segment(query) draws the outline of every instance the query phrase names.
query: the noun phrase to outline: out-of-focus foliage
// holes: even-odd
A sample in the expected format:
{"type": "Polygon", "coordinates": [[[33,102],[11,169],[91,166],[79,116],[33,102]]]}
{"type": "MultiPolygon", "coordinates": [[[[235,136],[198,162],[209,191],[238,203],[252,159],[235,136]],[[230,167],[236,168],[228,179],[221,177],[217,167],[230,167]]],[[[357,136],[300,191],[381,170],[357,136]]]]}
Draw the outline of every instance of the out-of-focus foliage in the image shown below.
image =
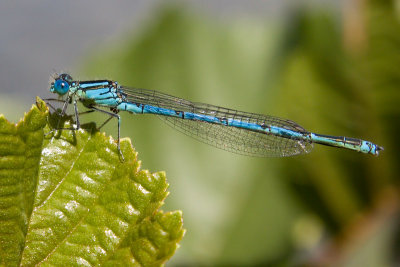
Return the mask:
{"type": "MultiPolygon", "coordinates": [[[[0,263],[5,266],[36,266],[44,265],[65,266],[76,265],[131,266],[158,266],[164,263],[173,255],[184,232],[182,228],[182,215],[180,211],[165,213],[158,211],[168,193],[166,180],[163,172],[151,174],[146,170],[140,170],[140,165],[128,139],[120,143],[127,162],[121,163],[114,140],[94,130],[93,124],[86,125],[86,130],[72,131],[59,131],[44,138],[44,132],[49,133],[52,127],[45,127],[48,121],[57,126],[60,118],[55,112],[49,119],[49,112],[43,101],[38,99],[37,105],[16,125],[9,123],[1,114],[0,119],[0,208],[1,212],[0,232],[0,263]]],[[[69,129],[70,124],[66,123],[59,125],[69,129]]]]}
{"type": "Polygon", "coordinates": [[[181,250],[176,255],[175,263],[232,264],[315,263],[360,265],[364,263],[387,264],[394,260],[396,244],[392,238],[398,230],[393,220],[399,211],[397,192],[400,154],[396,134],[399,130],[400,100],[399,84],[400,74],[400,17],[393,1],[367,1],[360,11],[361,32],[353,35],[363,37],[360,42],[351,40],[353,34],[346,35],[348,24],[326,10],[299,10],[283,29],[266,22],[242,21],[222,24],[178,8],[161,10],[158,16],[124,45],[101,50],[87,64],[87,76],[74,78],[107,78],[117,80],[122,84],[158,90],[185,98],[253,112],[271,114],[292,119],[311,131],[327,134],[357,137],[375,142],[385,147],[379,158],[344,150],[318,146],[309,155],[287,159],[264,159],[246,158],[215,150],[191,140],[160,125],[161,121],[147,117],[127,115],[123,117],[123,135],[134,136],[134,145],[141,153],[147,165],[164,166],[169,175],[174,196],[171,206],[184,205],[185,220],[188,231],[181,250]]]}

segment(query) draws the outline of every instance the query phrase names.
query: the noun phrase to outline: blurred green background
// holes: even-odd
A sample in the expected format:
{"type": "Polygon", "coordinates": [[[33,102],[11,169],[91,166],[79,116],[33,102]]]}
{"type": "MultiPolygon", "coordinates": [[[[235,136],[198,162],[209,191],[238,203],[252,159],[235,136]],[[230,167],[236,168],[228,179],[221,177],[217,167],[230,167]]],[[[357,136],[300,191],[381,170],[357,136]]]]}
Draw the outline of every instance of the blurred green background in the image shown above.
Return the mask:
{"type": "MultiPolygon", "coordinates": [[[[99,44],[86,50],[71,74],[77,79],[113,79],[124,85],[152,89],[191,100],[258,113],[269,114],[293,120],[308,130],[324,134],[350,136],[372,141],[386,148],[379,157],[317,145],[311,154],[289,158],[253,158],[232,154],[200,143],[172,129],[154,116],[137,116],[122,113],[122,136],[130,137],[144,167],[152,171],[165,170],[171,189],[163,210],[182,210],[187,231],[180,248],[167,266],[225,266],[303,265],[384,266],[400,264],[399,220],[400,210],[398,190],[399,180],[400,147],[397,137],[400,130],[400,1],[349,1],[338,13],[327,6],[299,5],[288,12],[284,19],[241,18],[227,22],[180,3],[159,5],[137,28],[123,32],[118,38],[118,42],[99,44]]],[[[7,98],[5,92],[1,92],[1,113],[13,111],[12,116],[22,116],[20,110],[11,108],[15,96],[7,98]]],[[[116,135],[116,122],[111,122],[104,128],[109,134],[116,135]]],[[[104,121],[103,115],[85,116],[84,121],[104,121]]]]}

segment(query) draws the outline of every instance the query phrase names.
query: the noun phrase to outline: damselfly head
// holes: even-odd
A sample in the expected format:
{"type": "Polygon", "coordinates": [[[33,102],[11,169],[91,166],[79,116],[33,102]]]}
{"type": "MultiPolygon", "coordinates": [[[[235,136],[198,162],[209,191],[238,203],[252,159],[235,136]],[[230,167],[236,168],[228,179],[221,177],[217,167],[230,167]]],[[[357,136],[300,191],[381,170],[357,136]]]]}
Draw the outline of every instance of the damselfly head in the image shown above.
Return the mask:
{"type": "Polygon", "coordinates": [[[52,93],[56,93],[60,95],[64,95],[65,94],[69,91],[70,87],[70,83],[73,81],[72,77],[68,74],[62,73],[64,74],[60,74],[56,79],[55,77],[55,81],[51,83],[50,90],[52,93]]]}

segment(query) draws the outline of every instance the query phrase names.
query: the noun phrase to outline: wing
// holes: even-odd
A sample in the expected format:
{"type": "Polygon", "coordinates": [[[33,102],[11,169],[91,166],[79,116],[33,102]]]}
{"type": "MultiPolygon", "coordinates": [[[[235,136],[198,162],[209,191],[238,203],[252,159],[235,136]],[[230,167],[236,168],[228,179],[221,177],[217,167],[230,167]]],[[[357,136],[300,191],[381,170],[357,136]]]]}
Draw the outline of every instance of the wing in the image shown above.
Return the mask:
{"type": "MultiPolygon", "coordinates": [[[[188,120],[175,117],[163,116],[158,116],[172,127],[200,141],[216,147],[222,149],[235,153],[246,155],[262,157],[276,157],[289,156],[307,153],[311,151],[313,147],[312,143],[306,140],[291,139],[255,131],[194,120],[188,120]]],[[[152,90],[131,88],[121,88],[121,91],[129,102],[155,106],[173,110],[213,116],[223,119],[229,119],[262,125],[279,127],[302,133],[307,136],[308,132],[304,128],[292,121],[266,115],[244,112],[202,103],[193,102],[169,95],[152,90]]]]}

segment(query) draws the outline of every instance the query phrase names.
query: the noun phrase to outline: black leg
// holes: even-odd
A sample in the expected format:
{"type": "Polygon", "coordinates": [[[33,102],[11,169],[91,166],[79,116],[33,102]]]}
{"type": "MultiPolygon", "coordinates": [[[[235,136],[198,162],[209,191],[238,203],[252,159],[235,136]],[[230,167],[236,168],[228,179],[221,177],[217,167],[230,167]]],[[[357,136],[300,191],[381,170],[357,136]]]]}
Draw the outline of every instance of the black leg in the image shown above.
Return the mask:
{"type": "Polygon", "coordinates": [[[95,110],[86,110],[88,111],[80,112],[79,115],[83,115],[95,112],[95,110]]]}
{"type": "MultiPolygon", "coordinates": [[[[73,101],[74,106],[74,110],[76,123],[76,127],[66,128],[59,128],[59,125],[60,121],[59,119],[58,125],[56,130],[78,130],[80,129],[79,112],[78,114],[77,102],[75,98],[73,101]]],[[[63,116],[65,114],[66,108],[63,107],[63,110],[61,116],[63,116]]],[[[65,104],[64,105],[65,107],[65,104]]]]}
{"type": "Polygon", "coordinates": [[[118,134],[117,147],[122,159],[122,161],[124,161],[124,157],[121,151],[120,146],[120,127],[121,119],[119,115],[111,112],[96,108],[97,107],[89,107],[93,110],[101,112],[109,115],[111,117],[105,121],[100,127],[99,129],[105,125],[107,123],[113,118],[117,118],[118,120],[118,134]]]}
{"type": "MultiPolygon", "coordinates": [[[[106,114],[110,116],[98,129],[102,128],[105,125],[113,118],[117,118],[118,120],[118,134],[117,145],[118,151],[122,159],[122,161],[124,161],[124,157],[120,148],[120,128],[121,120],[120,116],[114,113],[110,112],[94,107],[90,107],[90,110],[80,113],[78,111],[77,102],[75,98],[73,101],[74,106],[74,110],[76,122],[76,128],[59,128],[59,126],[61,119],[59,120],[57,124],[57,128],[52,130],[48,133],[47,132],[46,136],[53,132],[55,131],[53,130],[76,130],[80,129],[80,125],[79,116],[80,115],[91,113],[95,111],[98,111],[106,114]]],[[[45,99],[45,101],[48,100],[62,102],[64,103],[62,109],[61,113],[59,114],[61,118],[65,115],[68,105],[70,102],[70,97],[69,95],[65,101],[64,101],[57,99],[45,99]]],[[[48,106],[51,106],[55,111],[55,108],[50,105],[48,106]]]]}
{"type": "MultiPolygon", "coordinates": [[[[57,126],[56,130],[78,130],[80,129],[79,112],[78,114],[77,102],[75,98],[73,101],[74,106],[74,110],[76,122],[76,127],[66,128],[60,128],[59,126],[61,119],[59,120],[57,126]]],[[[62,117],[65,115],[68,105],[70,101],[70,97],[69,95],[64,103],[60,116],[61,117],[62,117]]]]}
{"type": "Polygon", "coordinates": [[[64,102],[61,114],[60,113],[61,117],[64,116],[67,109],[68,105],[70,101],[70,96],[68,95],[66,100],[64,102]]]}
{"type": "Polygon", "coordinates": [[[48,106],[55,112],[58,112],[56,108],[52,107],[54,106],[52,105],[48,102],[45,102],[47,105],[48,106]]]}
{"type": "Polygon", "coordinates": [[[105,120],[99,128],[98,126],[98,130],[99,130],[104,126],[113,118],[115,118],[110,116],[106,121],[105,120]]]}
{"type": "MultiPolygon", "coordinates": [[[[46,98],[48,99],[43,99],[43,101],[45,101],[47,105],[51,108],[56,112],[57,112],[57,109],[54,107],[48,102],[47,101],[61,102],[64,103],[65,101],[63,100],[51,98],[46,98]]],[[[82,115],[92,113],[96,110],[89,110],[82,112],[78,113],[78,115],[82,115]]]]}
{"type": "Polygon", "coordinates": [[[66,102],[64,100],[53,98],[45,98],[47,99],[43,99],[43,101],[49,101],[62,102],[66,102]]]}
{"type": "Polygon", "coordinates": [[[51,105],[49,101],[60,102],[64,103],[64,100],[51,98],[46,98],[48,99],[43,99],[43,100],[53,111],[58,113],[57,109],[51,105]]]}
{"type": "Polygon", "coordinates": [[[78,111],[76,98],[75,100],[74,98],[74,107],[75,115],[76,123],[77,127],[76,125],[76,130],[80,129],[80,124],[78,111]]]}
{"type": "Polygon", "coordinates": [[[60,114],[59,113],[60,118],[57,123],[57,125],[56,129],[52,129],[51,131],[45,134],[45,136],[46,136],[52,133],[56,130],[63,130],[58,126],[60,125],[61,117],[63,117],[64,116],[70,100],[70,96],[67,96],[67,99],[64,101],[58,101],[60,102],[64,102],[62,110],[60,114]]]}

